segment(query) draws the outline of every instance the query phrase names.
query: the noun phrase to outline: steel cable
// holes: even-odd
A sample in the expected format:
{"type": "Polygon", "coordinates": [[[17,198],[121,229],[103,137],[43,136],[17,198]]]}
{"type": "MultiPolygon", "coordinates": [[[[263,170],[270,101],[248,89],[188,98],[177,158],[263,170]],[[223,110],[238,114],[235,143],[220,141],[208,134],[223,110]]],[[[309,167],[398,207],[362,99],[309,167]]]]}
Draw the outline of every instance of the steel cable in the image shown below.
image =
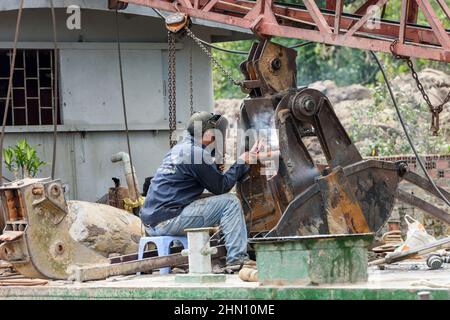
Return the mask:
{"type": "Polygon", "coordinates": [[[398,106],[390,84],[389,80],[388,80],[383,67],[381,63],[376,54],[372,51],[370,51],[378,66],[381,72],[386,85],[395,108],[398,117],[406,137],[411,148],[416,157],[417,161],[429,182],[440,196],[443,201],[450,207],[450,201],[444,196],[428,173],[415,147],[409,134],[402,116],[398,106]]]}
{"type": "Polygon", "coordinates": [[[136,199],[135,200],[139,199],[140,195],[138,192],[139,189],[136,182],[135,173],[135,169],[133,163],[129,133],[128,120],[127,115],[126,102],[124,89],[123,68],[121,46],[119,27],[119,14],[117,9],[115,15],[116,36],[117,46],[119,65],[119,69],[121,90],[122,104],[126,134],[127,147],[130,160],[132,178],[134,186],[136,199]]]}
{"type": "Polygon", "coordinates": [[[58,81],[58,71],[59,73],[58,64],[58,47],[57,36],[56,17],[54,5],[52,0],[50,0],[51,12],[52,17],[54,48],[54,85],[52,94],[53,118],[53,152],[52,161],[51,178],[53,179],[55,178],[56,162],[57,140],[58,110],[59,102],[58,104],[59,98],[59,94],[58,90],[59,86],[58,81]]]}
{"type": "MultiPolygon", "coordinates": [[[[13,80],[17,50],[17,45],[20,31],[20,27],[23,10],[24,0],[21,0],[19,6],[18,14],[16,24],[14,40],[12,56],[10,64],[10,71],[8,87],[6,100],[5,105],[1,131],[0,140],[0,177],[3,177],[3,146],[4,142],[5,130],[9,108],[10,101],[12,92],[13,80]]],[[[0,179],[0,186],[4,185],[3,184],[3,179],[0,179]]]]}

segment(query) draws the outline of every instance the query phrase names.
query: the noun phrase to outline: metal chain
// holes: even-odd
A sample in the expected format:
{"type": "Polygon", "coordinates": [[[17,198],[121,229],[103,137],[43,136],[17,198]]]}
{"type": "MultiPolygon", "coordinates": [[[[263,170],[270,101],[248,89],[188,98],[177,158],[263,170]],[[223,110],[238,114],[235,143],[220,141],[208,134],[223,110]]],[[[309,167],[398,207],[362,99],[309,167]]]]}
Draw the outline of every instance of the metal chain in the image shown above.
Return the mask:
{"type": "Polygon", "coordinates": [[[190,46],[189,65],[189,76],[190,94],[190,115],[192,116],[194,112],[193,89],[193,58],[192,45],[190,46]]]}
{"type": "Polygon", "coordinates": [[[210,50],[210,49],[205,46],[200,39],[195,36],[189,28],[190,27],[186,26],[183,28],[185,29],[187,34],[202,50],[210,59],[213,63],[221,72],[226,77],[235,85],[240,86],[244,85],[242,81],[235,80],[232,76],[230,72],[229,72],[219,63],[217,59],[215,59],[210,50]]]}
{"type": "Polygon", "coordinates": [[[407,64],[416,83],[417,88],[421,93],[424,100],[427,104],[432,115],[432,119],[431,128],[433,135],[437,135],[439,130],[439,115],[442,111],[444,105],[450,101],[450,91],[447,95],[441,104],[434,106],[431,101],[422,84],[414,67],[413,63],[410,58],[410,57],[398,55],[395,52],[395,46],[399,40],[396,40],[390,44],[390,49],[395,58],[405,60],[407,64]]]}
{"type": "Polygon", "coordinates": [[[176,49],[175,34],[168,30],[168,91],[169,113],[169,145],[171,149],[176,144],[176,140],[173,140],[173,135],[177,127],[176,122],[176,49]]]}

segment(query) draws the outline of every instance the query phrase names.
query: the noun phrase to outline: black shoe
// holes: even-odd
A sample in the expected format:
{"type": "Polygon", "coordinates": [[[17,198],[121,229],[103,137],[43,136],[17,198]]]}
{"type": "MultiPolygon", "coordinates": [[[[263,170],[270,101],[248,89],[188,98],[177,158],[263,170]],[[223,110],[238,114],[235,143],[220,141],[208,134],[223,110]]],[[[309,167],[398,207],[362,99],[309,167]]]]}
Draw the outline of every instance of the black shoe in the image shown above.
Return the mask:
{"type": "Polygon", "coordinates": [[[255,268],[256,270],[256,262],[247,258],[243,259],[245,260],[240,260],[232,262],[227,262],[226,266],[223,268],[225,268],[225,272],[231,274],[238,273],[243,267],[250,268],[255,268]]]}

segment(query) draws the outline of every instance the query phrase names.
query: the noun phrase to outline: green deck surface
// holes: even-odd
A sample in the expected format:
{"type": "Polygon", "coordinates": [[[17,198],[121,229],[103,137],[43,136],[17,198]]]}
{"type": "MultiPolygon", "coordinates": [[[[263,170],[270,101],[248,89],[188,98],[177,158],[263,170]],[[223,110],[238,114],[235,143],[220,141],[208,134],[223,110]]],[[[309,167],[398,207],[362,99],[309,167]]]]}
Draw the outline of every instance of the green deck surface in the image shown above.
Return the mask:
{"type": "Polygon", "coordinates": [[[450,268],[431,271],[423,267],[419,270],[411,270],[409,266],[393,270],[369,270],[369,282],[345,285],[311,286],[262,286],[257,283],[242,282],[237,275],[228,275],[225,283],[207,284],[177,283],[174,275],[151,275],[120,277],[116,277],[101,281],[82,283],[75,283],[64,281],[51,281],[48,285],[36,287],[0,287],[0,299],[181,299],[185,300],[194,299],[294,299],[323,300],[360,299],[371,300],[376,299],[419,300],[418,292],[426,291],[430,293],[430,299],[450,300],[450,288],[433,288],[427,285],[420,284],[420,281],[426,280],[433,284],[444,285],[450,284],[450,268]]]}
{"type": "MultiPolygon", "coordinates": [[[[217,288],[213,287],[207,288],[123,288],[108,287],[104,288],[41,288],[37,289],[25,288],[1,288],[2,299],[116,299],[180,299],[184,300],[197,299],[221,299],[225,300],[244,299],[260,299],[265,300],[269,299],[278,300],[296,299],[305,300],[388,300],[392,299],[399,300],[419,300],[418,293],[425,289],[361,289],[339,288],[317,288],[281,287],[277,288],[271,287],[247,288],[217,288]]],[[[426,289],[430,294],[430,299],[435,300],[450,300],[449,290],[445,289],[426,289]]]]}

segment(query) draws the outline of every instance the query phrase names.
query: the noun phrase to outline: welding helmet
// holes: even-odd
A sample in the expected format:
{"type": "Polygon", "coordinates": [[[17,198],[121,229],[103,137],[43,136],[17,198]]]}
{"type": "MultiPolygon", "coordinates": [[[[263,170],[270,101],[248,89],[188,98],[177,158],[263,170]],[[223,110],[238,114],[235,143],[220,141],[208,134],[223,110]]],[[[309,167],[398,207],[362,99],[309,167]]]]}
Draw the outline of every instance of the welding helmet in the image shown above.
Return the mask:
{"type": "Polygon", "coordinates": [[[216,114],[204,111],[199,111],[201,112],[196,112],[192,115],[187,124],[187,129],[191,136],[195,136],[194,135],[195,122],[201,122],[202,136],[208,129],[216,129],[221,131],[223,136],[225,137],[226,130],[228,126],[228,122],[226,118],[220,114],[216,114]]]}
{"type": "Polygon", "coordinates": [[[212,129],[220,130],[222,138],[221,145],[217,145],[219,143],[217,135],[215,138],[216,140],[216,146],[219,148],[214,148],[213,153],[216,159],[216,163],[224,163],[224,155],[226,148],[226,132],[228,125],[228,120],[224,116],[204,111],[199,111],[201,112],[196,112],[192,115],[187,124],[187,130],[193,138],[194,136],[194,128],[199,124],[195,125],[196,122],[201,122],[201,134],[203,135],[207,130],[212,129]]]}

